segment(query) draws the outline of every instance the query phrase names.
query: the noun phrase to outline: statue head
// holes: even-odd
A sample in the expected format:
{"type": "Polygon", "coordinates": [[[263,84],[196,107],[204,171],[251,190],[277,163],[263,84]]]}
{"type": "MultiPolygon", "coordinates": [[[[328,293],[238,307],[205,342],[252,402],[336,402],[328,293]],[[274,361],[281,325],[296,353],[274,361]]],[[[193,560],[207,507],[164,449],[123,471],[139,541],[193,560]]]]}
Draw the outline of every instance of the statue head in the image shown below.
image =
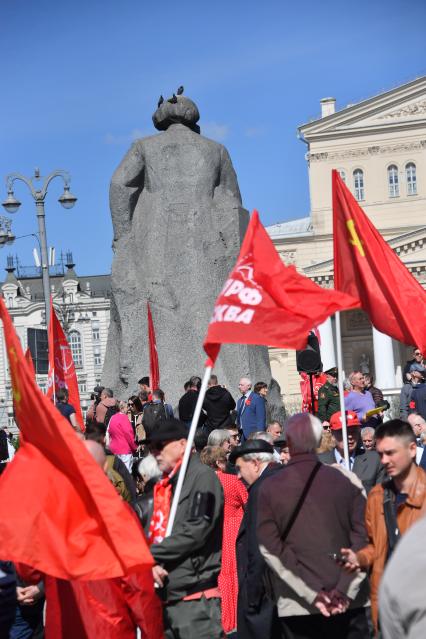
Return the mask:
{"type": "Polygon", "coordinates": [[[167,130],[170,125],[176,123],[182,124],[199,134],[200,129],[197,123],[200,117],[198,109],[194,102],[181,94],[183,87],[179,87],[177,95],[173,94],[172,98],[165,100],[161,97],[160,98],[157,109],[152,117],[155,128],[161,131],[167,130]]]}

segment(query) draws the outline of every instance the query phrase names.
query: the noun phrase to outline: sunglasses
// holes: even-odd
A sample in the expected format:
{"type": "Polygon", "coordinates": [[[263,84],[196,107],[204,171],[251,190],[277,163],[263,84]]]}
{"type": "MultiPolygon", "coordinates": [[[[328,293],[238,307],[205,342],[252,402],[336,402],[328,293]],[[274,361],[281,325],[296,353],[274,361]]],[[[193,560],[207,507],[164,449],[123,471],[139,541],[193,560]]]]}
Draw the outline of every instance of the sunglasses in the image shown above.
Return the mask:
{"type": "Polygon", "coordinates": [[[423,354],[419,352],[415,352],[414,355],[416,356],[420,356],[423,354]]]}

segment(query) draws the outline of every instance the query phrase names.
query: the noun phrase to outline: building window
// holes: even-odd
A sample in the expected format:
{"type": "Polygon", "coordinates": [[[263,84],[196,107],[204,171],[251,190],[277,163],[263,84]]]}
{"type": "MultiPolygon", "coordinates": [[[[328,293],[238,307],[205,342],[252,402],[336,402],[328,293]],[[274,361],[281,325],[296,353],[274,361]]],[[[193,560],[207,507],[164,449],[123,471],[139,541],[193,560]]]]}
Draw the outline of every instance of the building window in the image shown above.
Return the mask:
{"type": "Polygon", "coordinates": [[[407,163],[405,168],[406,170],[407,194],[408,195],[417,195],[417,188],[416,169],[416,165],[412,162],[407,163]]]}
{"type": "Polygon", "coordinates": [[[398,168],[396,165],[392,165],[387,168],[388,177],[388,181],[389,197],[399,197],[399,179],[398,168]]]}
{"type": "Polygon", "coordinates": [[[338,172],[343,182],[346,184],[346,173],[344,169],[338,169],[338,172]]]}
{"type": "Polygon", "coordinates": [[[30,350],[33,361],[36,374],[42,374],[46,375],[48,372],[48,340],[47,331],[43,329],[27,328],[27,343],[30,350]]]}
{"type": "Polygon", "coordinates": [[[362,201],[365,199],[364,180],[364,175],[362,169],[356,169],[353,173],[354,185],[355,197],[358,201],[362,201]]]}
{"type": "Polygon", "coordinates": [[[76,367],[83,367],[82,347],[81,338],[79,331],[72,330],[69,334],[68,339],[69,343],[72,353],[73,360],[76,367]]]}
{"type": "Polygon", "coordinates": [[[98,346],[94,348],[94,365],[97,366],[101,366],[101,359],[100,346],[99,348],[98,346]]]}
{"type": "Polygon", "coordinates": [[[79,389],[79,393],[86,393],[87,391],[87,383],[84,381],[78,383],[79,389]]]}
{"type": "Polygon", "coordinates": [[[99,323],[97,320],[96,322],[92,322],[92,337],[93,341],[98,342],[100,339],[100,328],[99,323]]]}

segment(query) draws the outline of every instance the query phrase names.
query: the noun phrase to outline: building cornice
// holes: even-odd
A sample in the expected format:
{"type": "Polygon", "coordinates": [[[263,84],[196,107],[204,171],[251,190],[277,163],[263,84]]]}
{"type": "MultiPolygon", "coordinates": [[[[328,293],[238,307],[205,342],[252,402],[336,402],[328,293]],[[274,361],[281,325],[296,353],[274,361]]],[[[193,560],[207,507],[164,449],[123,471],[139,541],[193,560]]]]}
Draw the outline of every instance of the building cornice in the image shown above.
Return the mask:
{"type": "MultiPolygon", "coordinates": [[[[307,152],[306,158],[309,162],[342,161],[374,156],[379,155],[385,155],[399,153],[420,152],[426,150],[426,138],[418,141],[410,141],[394,144],[378,145],[370,145],[366,147],[352,148],[344,149],[337,151],[315,152],[307,152]]],[[[345,132],[344,137],[348,137],[345,132]]]]}

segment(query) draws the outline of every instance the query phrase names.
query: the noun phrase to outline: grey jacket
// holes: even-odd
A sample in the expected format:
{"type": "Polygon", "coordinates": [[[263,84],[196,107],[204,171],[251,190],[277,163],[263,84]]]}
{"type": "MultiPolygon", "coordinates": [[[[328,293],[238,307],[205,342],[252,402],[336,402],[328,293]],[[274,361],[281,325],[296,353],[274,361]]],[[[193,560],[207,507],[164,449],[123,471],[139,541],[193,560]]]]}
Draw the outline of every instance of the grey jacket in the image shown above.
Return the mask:
{"type": "Polygon", "coordinates": [[[400,396],[400,419],[407,420],[408,415],[413,411],[410,408],[410,404],[413,392],[413,384],[410,382],[406,382],[401,389],[400,396]]]}
{"type": "MultiPolygon", "coordinates": [[[[363,453],[356,454],[353,466],[352,471],[361,481],[367,493],[377,484],[383,482],[385,478],[385,470],[376,451],[367,451],[363,453]]],[[[330,465],[337,463],[335,457],[334,450],[318,454],[318,458],[322,463],[330,465]]]]}
{"type": "Polygon", "coordinates": [[[318,614],[318,609],[313,605],[316,596],[322,589],[329,591],[335,588],[352,599],[351,608],[365,606],[368,599],[368,581],[365,573],[348,574],[330,557],[329,553],[339,553],[342,547],[348,547],[356,551],[365,546],[367,539],[364,521],[365,505],[366,501],[360,488],[339,470],[321,464],[287,539],[283,539],[284,532],[311,473],[317,462],[316,454],[295,454],[283,471],[265,479],[260,487],[258,502],[257,529],[260,550],[271,569],[273,597],[276,602],[280,617],[318,614]]]}
{"type": "MultiPolygon", "coordinates": [[[[153,544],[150,549],[155,561],[166,569],[169,574],[161,596],[167,602],[179,601],[188,595],[217,586],[217,580],[221,567],[221,556],[224,500],[222,487],[214,471],[200,462],[196,453],[190,459],[179,502],[176,517],[171,535],[158,544],[153,544]]],[[[173,479],[173,492],[177,482],[178,473],[173,479]]]]}

